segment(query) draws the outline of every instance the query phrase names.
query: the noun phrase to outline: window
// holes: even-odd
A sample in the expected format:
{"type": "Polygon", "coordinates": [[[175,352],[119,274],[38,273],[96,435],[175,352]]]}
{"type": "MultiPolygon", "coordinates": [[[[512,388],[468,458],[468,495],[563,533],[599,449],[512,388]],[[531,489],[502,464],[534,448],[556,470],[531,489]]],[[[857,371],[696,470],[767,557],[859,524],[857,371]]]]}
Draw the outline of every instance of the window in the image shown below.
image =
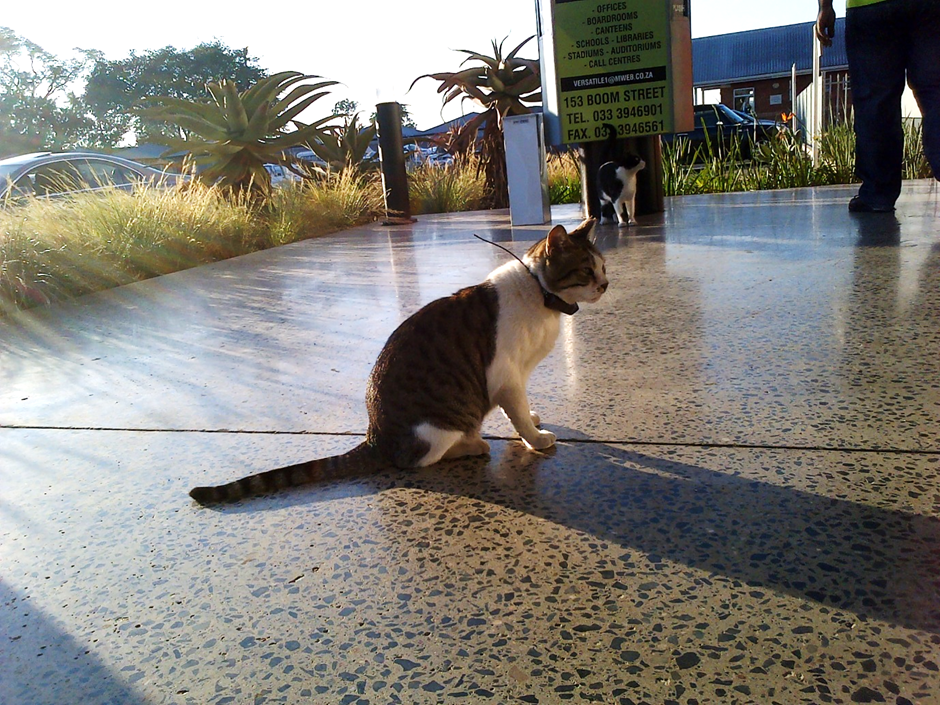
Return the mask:
{"type": "Polygon", "coordinates": [[[110,186],[127,187],[140,179],[133,171],[108,162],[91,159],[86,161],[78,162],[77,165],[84,178],[84,182],[93,188],[110,186]]]}
{"type": "Polygon", "coordinates": [[[16,181],[12,194],[17,197],[29,194],[40,196],[51,196],[68,192],[94,190],[113,186],[125,190],[131,190],[134,184],[139,183],[143,178],[134,171],[121,165],[97,159],[75,159],[42,164],[30,170],[16,181]]]}
{"type": "Polygon", "coordinates": [[[733,109],[752,115],[755,114],[755,88],[735,88],[733,92],[733,109]]]}
{"type": "Polygon", "coordinates": [[[82,176],[71,163],[64,162],[39,166],[26,175],[32,182],[35,193],[40,196],[51,195],[82,188],[82,176]]]}
{"type": "Polygon", "coordinates": [[[34,175],[29,174],[25,174],[16,181],[12,186],[8,194],[9,197],[14,199],[24,197],[35,194],[34,181],[34,175]]]}

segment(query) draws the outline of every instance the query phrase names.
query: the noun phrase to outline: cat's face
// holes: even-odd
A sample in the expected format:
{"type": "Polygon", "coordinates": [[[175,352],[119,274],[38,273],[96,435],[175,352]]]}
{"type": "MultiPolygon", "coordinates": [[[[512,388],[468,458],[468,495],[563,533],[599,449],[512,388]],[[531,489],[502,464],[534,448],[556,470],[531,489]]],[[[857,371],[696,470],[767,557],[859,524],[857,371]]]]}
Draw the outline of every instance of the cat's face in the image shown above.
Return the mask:
{"type": "Polygon", "coordinates": [[[596,221],[592,218],[583,222],[569,233],[560,225],[554,227],[546,238],[530,248],[528,255],[538,262],[538,267],[547,289],[569,304],[584,302],[593,303],[599,300],[608,287],[604,257],[591,242],[590,237],[596,221]]]}
{"type": "Polygon", "coordinates": [[[642,158],[634,154],[628,154],[623,159],[621,165],[629,171],[637,172],[645,168],[646,164],[642,158]]]}

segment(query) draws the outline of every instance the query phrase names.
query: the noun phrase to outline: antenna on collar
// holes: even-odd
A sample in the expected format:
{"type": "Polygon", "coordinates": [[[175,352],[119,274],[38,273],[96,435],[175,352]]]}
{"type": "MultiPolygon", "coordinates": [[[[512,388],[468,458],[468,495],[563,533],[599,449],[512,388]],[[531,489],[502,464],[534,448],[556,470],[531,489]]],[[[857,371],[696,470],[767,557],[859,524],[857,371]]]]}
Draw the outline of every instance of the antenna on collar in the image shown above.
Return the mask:
{"type": "Polygon", "coordinates": [[[482,241],[495,246],[507,253],[522,264],[537,283],[542,292],[544,304],[549,309],[568,315],[572,315],[578,311],[579,307],[577,303],[569,304],[555,294],[545,289],[537,275],[528,267],[525,262],[509,249],[495,242],[486,239],[474,233],[473,236],[482,241]]]}

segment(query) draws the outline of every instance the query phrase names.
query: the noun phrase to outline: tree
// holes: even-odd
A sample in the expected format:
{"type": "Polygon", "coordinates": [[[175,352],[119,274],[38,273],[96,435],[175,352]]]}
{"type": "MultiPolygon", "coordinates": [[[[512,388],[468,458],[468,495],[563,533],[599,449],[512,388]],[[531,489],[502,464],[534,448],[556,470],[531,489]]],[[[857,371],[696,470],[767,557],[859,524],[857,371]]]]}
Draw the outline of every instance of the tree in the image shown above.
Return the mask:
{"type": "Polygon", "coordinates": [[[350,117],[358,112],[358,102],[350,99],[343,99],[335,103],[333,110],[333,115],[341,117],[350,117]]]}
{"type": "Polygon", "coordinates": [[[456,72],[445,72],[420,76],[411,85],[426,77],[441,82],[436,92],[444,94],[443,105],[455,99],[471,100],[483,106],[485,110],[467,122],[461,129],[453,146],[458,151],[469,151],[477,145],[479,131],[482,126],[483,134],[480,143],[480,166],[490,190],[488,206],[494,208],[508,207],[508,190],[505,161],[505,153],[501,130],[501,121],[505,116],[530,113],[530,108],[525,104],[541,102],[539,65],[537,60],[518,58],[517,54],[533,37],[529,37],[504,57],[502,53],[503,42],[492,41],[493,57],[467,50],[458,50],[468,55],[460,66],[472,61],[477,63],[456,72]]]}
{"type": "Polygon", "coordinates": [[[241,86],[251,86],[267,75],[247,49],[232,49],[217,41],[201,44],[190,50],[178,50],[171,46],[137,55],[134,51],[128,58],[116,61],[98,60],[88,77],[82,104],[92,123],[87,139],[88,143],[103,146],[115,146],[128,132],[136,134],[138,144],[176,133],[163,123],[143,117],[140,111],[143,99],[152,96],[165,96],[187,101],[209,103],[213,99],[205,90],[206,85],[227,79],[241,86]]]}
{"type": "Polygon", "coordinates": [[[174,150],[190,152],[197,164],[208,165],[199,176],[211,184],[219,184],[235,193],[250,193],[252,198],[264,200],[270,191],[270,176],[264,167],[265,163],[290,164],[293,160],[284,153],[288,148],[314,141],[322,133],[322,125],[335,117],[330,115],[307,126],[297,122],[297,116],[326,94],[322,89],[335,85],[336,81],[303,82],[320,77],[288,71],[267,77],[240,94],[234,81],[226,80],[205,85],[212,99],[209,103],[168,96],[147,100],[151,107],[144,111],[144,117],[170,126],[178,131],[177,136],[154,135],[155,139],[174,150]],[[290,130],[289,124],[299,129],[290,130]]]}
{"type": "MultiPolygon", "coordinates": [[[[336,102],[333,111],[334,116],[349,117],[358,112],[359,105],[356,101],[346,99],[336,102]]],[[[417,125],[409,112],[407,105],[401,105],[402,121],[402,126],[417,129],[417,125]]],[[[377,111],[373,111],[370,115],[369,122],[375,124],[377,120],[377,111]]]]}
{"type": "Polygon", "coordinates": [[[78,50],[79,58],[61,61],[34,43],[17,35],[8,28],[0,27],[0,148],[1,156],[29,151],[66,149],[73,146],[80,140],[87,123],[77,106],[78,100],[70,89],[102,55],[98,52],[78,50]]]}
{"type": "MultiPolygon", "coordinates": [[[[416,123],[410,114],[407,105],[401,104],[402,127],[416,129],[418,128],[416,123]]],[[[377,122],[377,111],[373,111],[370,116],[370,120],[373,124],[377,122]]]]}

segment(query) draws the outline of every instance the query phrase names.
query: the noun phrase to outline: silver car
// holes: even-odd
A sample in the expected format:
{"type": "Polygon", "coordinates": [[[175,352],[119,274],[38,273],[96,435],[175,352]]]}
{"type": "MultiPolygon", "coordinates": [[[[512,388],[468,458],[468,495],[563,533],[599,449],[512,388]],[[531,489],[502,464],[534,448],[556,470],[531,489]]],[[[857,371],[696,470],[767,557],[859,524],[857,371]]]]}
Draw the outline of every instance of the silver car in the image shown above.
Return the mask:
{"type": "Polygon", "coordinates": [[[53,197],[78,192],[89,192],[109,188],[117,188],[130,191],[138,184],[149,184],[166,187],[175,186],[181,175],[164,172],[123,158],[93,153],[73,152],[57,153],[43,152],[23,155],[0,160],[0,205],[20,201],[28,196],[53,197]]]}

